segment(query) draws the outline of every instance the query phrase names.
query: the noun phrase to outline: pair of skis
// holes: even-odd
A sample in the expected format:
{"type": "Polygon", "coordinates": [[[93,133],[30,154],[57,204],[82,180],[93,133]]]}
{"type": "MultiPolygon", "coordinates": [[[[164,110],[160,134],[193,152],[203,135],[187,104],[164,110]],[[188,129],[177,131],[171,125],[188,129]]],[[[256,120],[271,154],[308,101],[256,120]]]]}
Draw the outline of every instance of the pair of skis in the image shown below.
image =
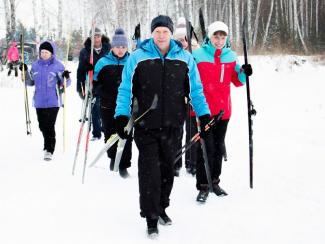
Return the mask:
{"type": "MultiPolygon", "coordinates": [[[[84,183],[86,166],[87,162],[88,153],[89,145],[89,138],[92,124],[91,113],[93,106],[95,103],[95,97],[94,99],[92,95],[93,81],[93,70],[88,71],[88,75],[85,88],[85,97],[83,102],[80,121],[81,123],[79,131],[76,149],[74,159],[72,171],[72,175],[74,175],[75,171],[76,163],[79,152],[80,145],[84,127],[86,123],[87,121],[88,123],[86,138],[85,151],[83,167],[82,179],[82,183],[84,183]]],[[[95,31],[95,22],[94,18],[92,22],[91,35],[91,50],[89,62],[92,66],[93,64],[94,39],[95,31]]]]}

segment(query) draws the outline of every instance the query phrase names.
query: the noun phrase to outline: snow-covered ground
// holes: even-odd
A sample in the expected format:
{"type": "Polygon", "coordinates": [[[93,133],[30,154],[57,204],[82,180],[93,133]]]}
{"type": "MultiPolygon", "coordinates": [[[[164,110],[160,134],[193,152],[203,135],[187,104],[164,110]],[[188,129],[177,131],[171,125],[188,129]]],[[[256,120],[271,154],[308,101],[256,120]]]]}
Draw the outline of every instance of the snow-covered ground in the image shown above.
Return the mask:
{"type": "MultiPolygon", "coordinates": [[[[63,154],[62,139],[62,111],[60,111],[56,125],[57,135],[57,145],[53,162],[42,161],[42,137],[37,124],[35,109],[31,107],[32,137],[26,136],[22,84],[15,77],[7,78],[5,71],[0,74],[0,102],[1,112],[0,127],[1,131],[0,148],[0,244],[50,244],[153,243],[203,243],[296,244],[301,243],[324,244],[325,240],[324,228],[325,224],[325,158],[324,154],[325,142],[325,102],[324,98],[325,86],[324,80],[325,66],[315,64],[309,56],[304,63],[305,57],[285,56],[268,57],[256,56],[250,59],[254,69],[254,74],[251,78],[251,94],[257,113],[253,123],[254,137],[254,190],[249,188],[247,108],[245,87],[233,90],[233,115],[230,122],[226,141],[229,161],[224,163],[221,185],[230,195],[221,199],[212,194],[205,205],[196,204],[195,179],[182,170],[180,178],[176,178],[171,197],[171,205],[167,210],[174,223],[169,227],[159,226],[160,234],[158,239],[153,241],[146,238],[146,224],[139,214],[137,171],[137,150],[134,145],[130,179],[121,179],[118,174],[108,171],[108,159],[104,156],[95,168],[87,169],[85,185],[81,185],[81,177],[84,145],[82,145],[75,176],[71,175],[72,165],[79,125],[78,120],[80,113],[81,102],[75,91],[75,83],[68,92],[67,111],[67,150],[63,154]],[[295,60],[299,65],[293,64],[295,60]]],[[[89,160],[93,159],[103,145],[102,141],[90,142],[89,160]]],[[[75,72],[76,64],[70,62],[70,68],[75,72]]],[[[29,94],[31,98],[33,88],[29,88],[29,94]]]]}

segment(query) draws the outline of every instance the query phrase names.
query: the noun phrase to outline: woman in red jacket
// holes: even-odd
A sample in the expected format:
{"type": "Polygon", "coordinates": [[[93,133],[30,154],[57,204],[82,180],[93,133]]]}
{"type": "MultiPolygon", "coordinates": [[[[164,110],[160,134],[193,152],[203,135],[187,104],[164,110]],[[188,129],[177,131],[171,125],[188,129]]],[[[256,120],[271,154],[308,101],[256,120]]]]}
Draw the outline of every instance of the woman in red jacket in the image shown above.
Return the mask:
{"type": "MultiPolygon", "coordinates": [[[[211,130],[211,135],[207,139],[207,150],[211,144],[210,148],[209,162],[210,170],[214,193],[219,196],[224,196],[228,194],[219,186],[222,164],[222,158],[224,150],[224,141],[228,124],[231,114],[231,103],[230,86],[232,82],[237,87],[241,86],[245,83],[246,75],[250,76],[252,73],[252,69],[250,65],[240,67],[238,62],[236,53],[230,49],[228,33],[228,26],[224,23],[220,21],[216,21],[208,27],[208,36],[201,48],[193,51],[193,55],[196,61],[202,82],[203,86],[204,94],[206,98],[211,112],[211,117],[215,116],[222,110],[225,112],[221,120],[217,122],[211,130]]],[[[196,188],[200,191],[196,201],[205,202],[208,196],[208,184],[202,156],[198,158],[197,167],[197,181],[196,188]]]]}

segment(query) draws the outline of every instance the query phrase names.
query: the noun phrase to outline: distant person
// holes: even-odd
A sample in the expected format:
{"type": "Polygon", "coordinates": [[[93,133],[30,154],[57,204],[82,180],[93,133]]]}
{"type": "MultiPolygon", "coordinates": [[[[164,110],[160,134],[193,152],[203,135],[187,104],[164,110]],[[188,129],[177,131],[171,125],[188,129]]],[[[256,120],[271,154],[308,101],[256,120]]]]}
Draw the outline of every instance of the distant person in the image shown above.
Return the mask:
{"type": "MultiPolygon", "coordinates": [[[[89,36],[84,43],[84,48],[80,51],[78,68],[77,71],[77,91],[80,97],[83,99],[85,98],[85,83],[87,79],[89,71],[93,70],[98,60],[108,53],[111,48],[109,38],[102,34],[101,30],[97,27],[95,28],[94,37],[93,64],[90,64],[91,44],[91,30],[89,36]]],[[[91,140],[93,141],[101,139],[102,128],[100,110],[100,97],[95,89],[93,90],[93,94],[96,99],[96,101],[92,109],[92,123],[93,127],[92,132],[92,136],[91,140]]]]}
{"type": "MultiPolygon", "coordinates": [[[[37,118],[39,123],[39,127],[43,135],[44,141],[43,152],[44,150],[44,160],[49,161],[51,160],[55,149],[56,141],[55,125],[57,116],[59,109],[63,104],[61,95],[64,91],[64,79],[68,79],[66,84],[68,87],[71,83],[69,71],[65,70],[63,65],[56,57],[56,46],[50,41],[44,41],[39,48],[39,59],[33,63],[30,72],[27,72],[26,79],[26,84],[30,86],[35,86],[35,90],[33,100],[34,107],[36,108],[37,118]]],[[[22,70],[24,65],[25,72],[29,70],[26,64],[22,63],[18,69],[22,70]]]]}
{"type": "Polygon", "coordinates": [[[9,66],[8,76],[10,76],[12,71],[13,69],[15,73],[15,77],[19,76],[18,75],[19,56],[19,51],[17,47],[17,43],[14,41],[12,41],[10,46],[8,50],[7,56],[8,68],[9,66]]]}

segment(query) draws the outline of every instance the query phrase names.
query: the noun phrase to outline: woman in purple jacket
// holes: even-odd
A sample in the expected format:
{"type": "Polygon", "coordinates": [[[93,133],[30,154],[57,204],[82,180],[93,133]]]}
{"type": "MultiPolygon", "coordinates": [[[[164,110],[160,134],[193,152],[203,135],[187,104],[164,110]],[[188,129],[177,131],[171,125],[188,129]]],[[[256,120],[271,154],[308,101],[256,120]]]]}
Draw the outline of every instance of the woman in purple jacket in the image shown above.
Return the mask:
{"type": "MultiPolygon", "coordinates": [[[[71,82],[69,75],[69,71],[65,70],[63,65],[60,61],[56,59],[55,52],[56,47],[51,41],[45,41],[40,45],[39,52],[39,59],[33,63],[30,72],[27,72],[26,83],[27,85],[31,86],[35,85],[35,90],[33,100],[33,104],[36,110],[39,126],[44,138],[44,160],[48,161],[52,159],[56,141],[55,136],[55,124],[59,108],[63,105],[61,95],[64,91],[64,77],[67,81],[65,86],[69,86],[71,82]]],[[[23,63],[25,70],[27,70],[27,65],[23,63]]]]}

